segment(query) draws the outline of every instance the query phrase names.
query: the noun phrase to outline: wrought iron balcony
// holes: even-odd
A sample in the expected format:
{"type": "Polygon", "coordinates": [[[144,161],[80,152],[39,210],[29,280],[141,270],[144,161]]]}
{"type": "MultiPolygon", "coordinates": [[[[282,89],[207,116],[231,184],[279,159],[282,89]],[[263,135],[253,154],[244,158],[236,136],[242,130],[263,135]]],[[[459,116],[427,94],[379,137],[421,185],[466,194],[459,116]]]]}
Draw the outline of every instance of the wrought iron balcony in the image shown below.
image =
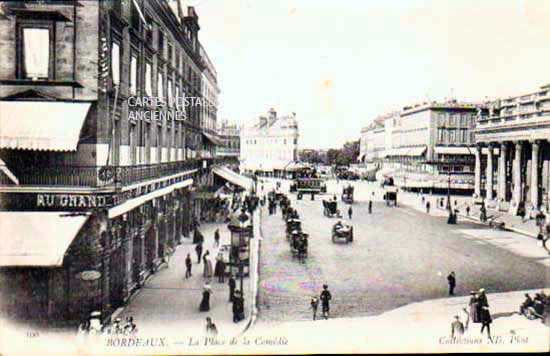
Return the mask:
{"type": "MultiPolygon", "coordinates": [[[[39,167],[37,166],[17,167],[10,167],[13,174],[19,181],[19,185],[48,186],[67,186],[90,187],[108,187],[117,184],[124,186],[185,172],[188,171],[201,168],[200,161],[195,159],[190,160],[156,164],[124,166],[50,166],[39,167]]],[[[0,179],[0,185],[12,185],[14,184],[4,179],[0,179]]]]}

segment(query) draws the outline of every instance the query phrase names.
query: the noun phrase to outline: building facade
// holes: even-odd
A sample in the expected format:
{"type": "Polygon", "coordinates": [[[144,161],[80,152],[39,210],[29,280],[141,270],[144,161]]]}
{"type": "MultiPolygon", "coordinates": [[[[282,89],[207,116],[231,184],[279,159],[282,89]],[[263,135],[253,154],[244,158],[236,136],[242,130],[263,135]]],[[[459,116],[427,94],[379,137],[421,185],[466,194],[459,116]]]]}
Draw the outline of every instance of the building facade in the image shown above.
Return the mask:
{"type": "Polygon", "coordinates": [[[232,157],[238,160],[240,155],[240,128],[236,123],[230,124],[227,120],[223,120],[221,124],[218,129],[218,135],[222,145],[217,146],[216,155],[218,157],[232,157]]]}
{"type": "Polygon", "coordinates": [[[405,185],[410,188],[440,188],[447,187],[450,175],[453,189],[473,189],[474,157],[474,139],[473,132],[478,105],[451,100],[444,102],[433,102],[404,107],[401,111],[391,112],[377,118],[366,128],[362,132],[367,147],[365,162],[379,161],[378,166],[382,168],[381,174],[388,174],[400,177],[398,184],[405,185]]]}
{"type": "Polygon", "coordinates": [[[475,193],[478,197],[482,196],[490,202],[496,202],[501,209],[508,209],[513,215],[524,210],[528,214],[534,215],[540,208],[549,212],[550,168],[550,83],[532,92],[518,96],[498,99],[488,104],[489,109],[487,113],[479,113],[477,120],[477,127],[475,131],[476,147],[475,193]]]}
{"type": "Polygon", "coordinates": [[[241,172],[252,173],[258,171],[266,175],[280,176],[290,164],[298,159],[298,141],[299,135],[298,126],[295,113],[285,116],[277,116],[275,109],[270,109],[267,116],[260,116],[258,123],[249,128],[246,128],[241,131],[241,141],[240,164],[241,172]]]}
{"type": "Polygon", "coordinates": [[[0,63],[0,204],[2,246],[0,250],[1,308],[3,316],[24,320],[80,322],[93,310],[100,310],[106,318],[155,272],[182,239],[189,237],[198,205],[194,203],[193,188],[212,180],[209,170],[214,161],[208,157],[199,160],[204,149],[203,129],[215,126],[217,88],[215,74],[198,39],[198,16],[191,6],[185,14],[179,2],[175,12],[164,0],[108,1],[2,2],[0,25],[0,49],[3,59],[0,63]],[[143,97],[160,98],[166,105],[156,105],[154,100],[136,101],[143,97]],[[188,104],[182,98],[196,98],[188,104]]]}

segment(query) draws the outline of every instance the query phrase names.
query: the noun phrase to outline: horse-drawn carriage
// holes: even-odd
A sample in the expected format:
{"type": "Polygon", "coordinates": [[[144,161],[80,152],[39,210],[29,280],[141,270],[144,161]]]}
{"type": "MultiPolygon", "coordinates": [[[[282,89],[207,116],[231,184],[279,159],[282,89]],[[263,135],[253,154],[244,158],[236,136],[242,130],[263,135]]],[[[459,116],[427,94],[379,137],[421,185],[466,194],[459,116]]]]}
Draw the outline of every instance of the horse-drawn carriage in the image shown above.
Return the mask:
{"type": "Polygon", "coordinates": [[[349,185],[343,188],[341,198],[344,203],[351,204],[354,202],[354,187],[351,185],[349,185]]]}
{"type": "Polygon", "coordinates": [[[353,242],[353,226],[345,224],[344,224],[340,221],[333,226],[332,231],[332,242],[335,243],[339,241],[344,241],[345,243],[349,243],[353,242]]]}
{"type": "Polygon", "coordinates": [[[293,257],[297,257],[301,259],[307,257],[308,249],[308,240],[309,234],[306,233],[300,230],[292,230],[290,240],[290,245],[291,253],[293,257]]]}
{"type": "Polygon", "coordinates": [[[324,216],[331,217],[340,217],[340,212],[338,209],[336,200],[332,200],[326,201],[328,200],[324,200],[322,201],[323,205],[323,212],[324,216]]]}
{"type": "Polygon", "coordinates": [[[286,236],[289,241],[290,239],[293,231],[301,231],[301,220],[298,218],[288,218],[286,222],[286,236]]]}

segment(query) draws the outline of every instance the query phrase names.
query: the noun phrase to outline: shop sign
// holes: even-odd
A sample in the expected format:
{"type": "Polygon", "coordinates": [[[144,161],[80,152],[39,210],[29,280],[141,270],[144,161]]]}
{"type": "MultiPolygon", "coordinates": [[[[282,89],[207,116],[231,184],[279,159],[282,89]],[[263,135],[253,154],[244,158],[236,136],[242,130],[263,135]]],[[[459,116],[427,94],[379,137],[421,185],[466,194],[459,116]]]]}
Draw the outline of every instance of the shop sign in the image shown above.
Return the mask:
{"type": "Polygon", "coordinates": [[[101,277],[101,273],[99,271],[93,270],[87,270],[79,273],[79,277],[81,280],[88,281],[93,281],[97,280],[101,277]]]}

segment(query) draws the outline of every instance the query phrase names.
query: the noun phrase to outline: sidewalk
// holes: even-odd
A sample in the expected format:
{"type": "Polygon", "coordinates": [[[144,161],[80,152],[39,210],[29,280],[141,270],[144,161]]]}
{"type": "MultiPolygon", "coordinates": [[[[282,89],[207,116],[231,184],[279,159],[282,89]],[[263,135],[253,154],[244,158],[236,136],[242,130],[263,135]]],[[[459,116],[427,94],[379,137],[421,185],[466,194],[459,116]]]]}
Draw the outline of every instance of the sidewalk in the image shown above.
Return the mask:
{"type": "MultiPolygon", "coordinates": [[[[235,336],[240,334],[247,325],[251,310],[250,280],[247,276],[243,282],[245,297],[245,314],[246,318],[238,323],[233,323],[232,305],[229,301],[228,277],[224,283],[219,283],[216,277],[211,278],[212,293],[210,299],[210,312],[200,312],[199,307],[206,278],[203,277],[203,261],[198,265],[195,249],[195,245],[189,237],[177,248],[174,254],[170,259],[168,268],[163,268],[150,278],[140,290],[134,296],[130,302],[117,316],[123,320],[128,316],[133,316],[140,333],[149,334],[154,334],[161,330],[172,329],[181,331],[182,335],[203,335],[206,323],[205,319],[208,315],[216,325],[220,336],[235,336]],[[191,278],[185,280],[185,257],[189,253],[193,262],[191,278]]],[[[204,236],[203,253],[209,250],[213,267],[215,267],[215,261],[218,251],[218,247],[214,247],[214,232],[217,227],[220,231],[220,245],[230,244],[230,232],[225,223],[209,223],[201,225],[199,229],[204,236]]],[[[240,289],[240,280],[236,277],[237,289],[240,289]]]]}

